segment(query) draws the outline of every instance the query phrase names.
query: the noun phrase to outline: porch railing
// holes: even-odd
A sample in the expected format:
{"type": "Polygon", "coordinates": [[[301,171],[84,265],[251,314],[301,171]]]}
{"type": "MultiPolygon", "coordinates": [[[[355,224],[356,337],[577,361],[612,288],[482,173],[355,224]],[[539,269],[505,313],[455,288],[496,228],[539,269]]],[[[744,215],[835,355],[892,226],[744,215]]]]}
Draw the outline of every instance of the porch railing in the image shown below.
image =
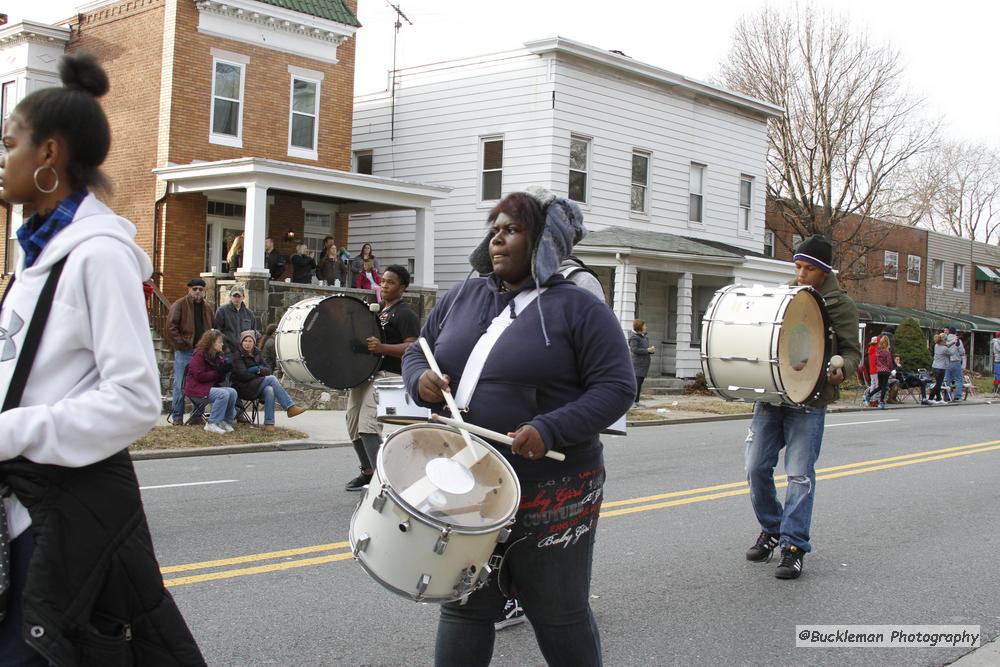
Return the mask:
{"type": "Polygon", "coordinates": [[[170,304],[162,293],[157,287],[153,286],[153,289],[147,298],[147,312],[151,328],[165,341],[169,341],[168,330],[168,316],[170,304]]]}

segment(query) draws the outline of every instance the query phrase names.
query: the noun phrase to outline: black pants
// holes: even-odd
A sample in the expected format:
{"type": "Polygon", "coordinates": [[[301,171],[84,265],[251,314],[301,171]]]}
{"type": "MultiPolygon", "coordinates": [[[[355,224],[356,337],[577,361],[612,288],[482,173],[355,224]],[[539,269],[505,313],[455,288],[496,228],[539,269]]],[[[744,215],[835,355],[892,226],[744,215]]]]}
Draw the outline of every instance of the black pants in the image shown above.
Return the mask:
{"type": "Polygon", "coordinates": [[[30,527],[10,543],[11,584],[5,618],[0,623],[0,667],[44,667],[50,663],[25,643],[22,637],[23,609],[22,599],[27,578],[28,568],[34,547],[33,537],[30,527]]]}
{"type": "Polygon", "coordinates": [[[879,400],[880,404],[884,404],[886,399],[886,395],[890,373],[888,372],[878,372],[878,382],[879,400]]]}
{"type": "Polygon", "coordinates": [[[645,377],[646,376],[637,376],[636,378],[637,388],[636,393],[635,402],[638,403],[640,398],[641,390],[645,377]]]}
{"type": "Polygon", "coordinates": [[[934,368],[935,378],[935,383],[930,394],[930,400],[941,401],[941,389],[946,369],[938,369],[934,368]]]}

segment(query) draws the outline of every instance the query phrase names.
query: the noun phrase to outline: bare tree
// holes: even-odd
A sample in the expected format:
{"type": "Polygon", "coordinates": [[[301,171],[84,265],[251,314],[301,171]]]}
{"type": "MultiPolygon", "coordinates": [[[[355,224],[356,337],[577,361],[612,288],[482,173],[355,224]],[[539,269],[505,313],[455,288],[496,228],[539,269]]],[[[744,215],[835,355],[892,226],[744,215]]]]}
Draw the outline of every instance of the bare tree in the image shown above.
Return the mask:
{"type": "Polygon", "coordinates": [[[947,143],[926,155],[916,164],[916,168],[905,173],[912,204],[909,215],[916,218],[919,223],[936,231],[964,238],[993,243],[1000,241],[1000,155],[996,150],[982,144],[966,143],[947,143]]]}
{"type": "Polygon", "coordinates": [[[918,118],[921,102],[912,98],[902,86],[902,68],[898,54],[889,48],[872,44],[864,34],[856,34],[845,21],[807,8],[785,15],[769,7],[738,21],[729,55],[721,68],[721,83],[731,89],[784,107],[785,114],[769,123],[767,195],[783,204],[780,208],[789,225],[802,237],[819,232],[839,244],[848,244],[860,249],[877,246],[888,232],[876,233],[865,224],[841,224],[850,217],[863,221],[890,212],[893,193],[889,183],[896,169],[932,145],[938,128],[918,118]]]}

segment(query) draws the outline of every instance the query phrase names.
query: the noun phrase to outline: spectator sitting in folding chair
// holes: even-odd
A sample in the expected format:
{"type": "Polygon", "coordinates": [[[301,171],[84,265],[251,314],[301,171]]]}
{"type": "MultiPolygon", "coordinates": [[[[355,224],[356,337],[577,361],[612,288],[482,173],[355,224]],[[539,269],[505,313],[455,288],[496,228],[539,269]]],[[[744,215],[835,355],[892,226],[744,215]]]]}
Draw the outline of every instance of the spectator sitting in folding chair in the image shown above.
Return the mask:
{"type": "Polygon", "coordinates": [[[236,391],[229,387],[220,386],[230,371],[231,365],[227,355],[222,351],[224,339],[222,332],[216,329],[210,329],[203,334],[196,345],[192,359],[187,368],[184,387],[184,395],[188,396],[196,406],[211,402],[212,409],[204,430],[211,433],[224,434],[234,431],[236,395],[236,391]]]}
{"type": "Polygon", "coordinates": [[[232,384],[239,397],[244,400],[264,400],[264,430],[273,433],[275,416],[274,407],[276,399],[289,417],[294,417],[307,410],[296,405],[293,399],[289,396],[280,383],[272,374],[272,369],[265,364],[261,353],[256,346],[256,332],[248,329],[240,334],[240,349],[234,357],[232,367],[232,384]]]}
{"type": "MultiPolygon", "coordinates": [[[[920,404],[929,405],[926,392],[926,383],[921,377],[919,373],[911,373],[907,371],[902,364],[901,357],[897,355],[894,359],[895,365],[891,373],[890,384],[890,402],[901,402],[896,399],[897,395],[900,390],[906,391],[912,389],[918,389],[920,396],[920,404]]],[[[916,398],[910,391],[911,397],[916,398]]],[[[925,374],[927,369],[923,369],[925,374]]]]}

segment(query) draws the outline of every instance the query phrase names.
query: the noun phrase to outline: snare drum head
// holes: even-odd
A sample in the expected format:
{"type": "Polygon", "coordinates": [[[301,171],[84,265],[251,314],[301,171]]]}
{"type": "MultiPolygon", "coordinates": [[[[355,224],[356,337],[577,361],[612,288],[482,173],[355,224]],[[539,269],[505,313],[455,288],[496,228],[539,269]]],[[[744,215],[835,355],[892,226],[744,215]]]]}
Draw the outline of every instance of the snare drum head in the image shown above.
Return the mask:
{"type": "Polygon", "coordinates": [[[817,296],[810,290],[800,290],[792,298],[785,311],[778,340],[778,356],[781,379],[789,398],[796,403],[801,403],[810,398],[821,382],[825,372],[827,338],[823,312],[817,296]]]}
{"type": "Polygon", "coordinates": [[[378,370],[382,357],[368,352],[366,339],[370,337],[380,338],[380,329],[377,318],[363,301],[346,295],[334,295],[321,300],[310,310],[304,321],[299,343],[302,356],[311,375],[329,388],[346,389],[359,385],[368,379],[378,370]]]}
{"type": "Polygon", "coordinates": [[[415,424],[396,431],[383,444],[378,457],[378,475],[402,503],[407,504],[408,490],[423,487],[414,509],[429,518],[457,529],[479,530],[502,526],[513,517],[519,504],[520,492],[516,475],[506,460],[482,439],[470,435],[474,451],[470,450],[459,431],[446,426],[434,424],[415,424]]]}

